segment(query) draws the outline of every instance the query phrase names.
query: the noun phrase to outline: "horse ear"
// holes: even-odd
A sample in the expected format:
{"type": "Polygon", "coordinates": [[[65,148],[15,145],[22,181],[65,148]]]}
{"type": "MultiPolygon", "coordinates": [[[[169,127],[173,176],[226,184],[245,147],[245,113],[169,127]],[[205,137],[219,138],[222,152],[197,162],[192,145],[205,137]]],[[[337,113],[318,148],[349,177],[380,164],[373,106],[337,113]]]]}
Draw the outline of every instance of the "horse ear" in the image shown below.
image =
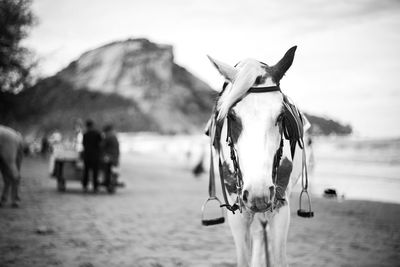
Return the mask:
{"type": "Polygon", "coordinates": [[[272,67],[273,71],[273,78],[276,83],[280,83],[279,82],[282,78],[286,72],[290,67],[292,64],[297,46],[294,46],[288,50],[280,61],[272,67]]]}
{"type": "Polygon", "coordinates": [[[208,58],[211,62],[216,68],[220,73],[223,76],[229,81],[230,81],[232,84],[235,79],[238,71],[233,67],[227,64],[217,60],[207,55],[208,58]]]}

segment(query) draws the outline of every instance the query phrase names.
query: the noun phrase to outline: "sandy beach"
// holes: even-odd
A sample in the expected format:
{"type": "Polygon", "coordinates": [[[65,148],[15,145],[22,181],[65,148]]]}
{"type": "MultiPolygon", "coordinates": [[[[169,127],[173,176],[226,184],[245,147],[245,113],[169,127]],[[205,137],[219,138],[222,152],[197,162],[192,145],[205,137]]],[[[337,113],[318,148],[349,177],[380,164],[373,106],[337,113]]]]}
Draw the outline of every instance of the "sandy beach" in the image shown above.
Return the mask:
{"type": "MultiPolygon", "coordinates": [[[[105,192],[82,194],[79,182],[67,183],[67,193],[57,193],[55,180],[49,178],[47,171],[47,161],[39,158],[26,158],[23,163],[21,196],[22,202],[20,209],[13,209],[7,206],[0,209],[0,267],[28,267],[59,266],[72,267],[141,266],[236,266],[234,244],[227,224],[211,227],[205,227],[200,225],[200,208],[207,195],[207,175],[195,179],[188,169],[172,159],[162,159],[131,153],[124,156],[121,167],[121,180],[126,183],[126,187],[121,189],[114,195],[109,195],[105,192]]],[[[288,241],[288,257],[290,266],[400,266],[400,205],[379,202],[348,200],[339,201],[313,197],[313,206],[316,216],[312,219],[303,219],[296,216],[298,201],[296,194],[291,198],[292,218],[288,241]]]]}

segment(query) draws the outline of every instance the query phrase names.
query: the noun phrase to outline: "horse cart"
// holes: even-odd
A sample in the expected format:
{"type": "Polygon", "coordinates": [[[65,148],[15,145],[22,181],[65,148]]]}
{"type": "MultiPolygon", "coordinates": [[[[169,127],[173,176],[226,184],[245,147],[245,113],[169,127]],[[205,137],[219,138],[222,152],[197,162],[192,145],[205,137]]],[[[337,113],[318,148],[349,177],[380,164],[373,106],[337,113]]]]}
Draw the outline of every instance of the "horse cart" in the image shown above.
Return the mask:
{"type": "MultiPolygon", "coordinates": [[[[62,192],[66,192],[66,186],[67,182],[73,181],[77,181],[81,182],[83,177],[84,164],[79,152],[72,150],[60,149],[56,149],[53,154],[50,160],[50,169],[52,178],[55,178],[57,182],[57,187],[58,191],[62,192]]],[[[117,187],[121,187],[124,185],[118,182],[118,173],[111,168],[111,172],[105,171],[108,163],[109,163],[103,160],[100,165],[99,172],[99,186],[104,186],[109,194],[115,193],[117,187]]]]}

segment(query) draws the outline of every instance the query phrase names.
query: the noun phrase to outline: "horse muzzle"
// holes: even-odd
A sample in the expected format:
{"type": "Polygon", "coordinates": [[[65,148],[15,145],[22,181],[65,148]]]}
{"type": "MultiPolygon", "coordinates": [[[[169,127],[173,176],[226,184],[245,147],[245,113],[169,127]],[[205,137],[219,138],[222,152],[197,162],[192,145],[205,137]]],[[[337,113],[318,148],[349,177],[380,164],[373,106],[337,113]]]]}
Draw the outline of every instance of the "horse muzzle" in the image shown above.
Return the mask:
{"type": "Polygon", "coordinates": [[[275,188],[276,187],[272,186],[268,188],[270,189],[264,191],[260,194],[251,194],[251,192],[247,190],[243,191],[242,199],[244,204],[248,208],[253,212],[266,212],[266,211],[271,209],[273,204],[273,200],[275,196],[275,188]]]}

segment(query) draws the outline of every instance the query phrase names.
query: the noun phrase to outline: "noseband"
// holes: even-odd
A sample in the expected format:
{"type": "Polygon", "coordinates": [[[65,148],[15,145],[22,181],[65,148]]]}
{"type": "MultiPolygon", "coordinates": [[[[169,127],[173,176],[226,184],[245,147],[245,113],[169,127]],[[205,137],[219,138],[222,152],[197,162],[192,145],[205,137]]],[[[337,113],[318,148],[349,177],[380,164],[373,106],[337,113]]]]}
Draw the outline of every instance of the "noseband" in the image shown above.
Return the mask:
{"type": "MultiPolygon", "coordinates": [[[[272,176],[273,183],[276,185],[278,177],[278,170],[282,156],[284,143],[283,138],[289,140],[292,160],[294,156],[296,145],[297,143],[303,151],[303,157],[302,182],[303,190],[300,196],[300,208],[301,206],[301,196],[305,191],[308,197],[307,189],[308,185],[307,171],[305,171],[305,182],[303,174],[304,168],[307,169],[305,165],[305,154],[303,138],[303,128],[304,122],[300,111],[289,100],[282,92],[279,86],[271,86],[267,87],[251,87],[246,94],[255,93],[281,92],[283,96],[283,113],[278,117],[277,124],[279,124],[281,138],[279,147],[274,156],[272,176]]],[[[226,142],[230,149],[230,157],[233,162],[236,191],[237,197],[235,202],[231,205],[228,200],[226,187],[222,173],[220,173],[220,178],[224,203],[219,206],[225,207],[233,213],[237,210],[241,212],[244,205],[241,196],[243,188],[243,179],[238,156],[232,137],[232,119],[227,115],[227,135],[226,142]]],[[[210,136],[211,142],[210,148],[211,156],[210,174],[209,195],[209,200],[215,200],[219,201],[215,192],[215,183],[213,151],[213,146],[219,152],[218,138],[216,133],[221,131],[223,123],[217,123],[218,111],[215,107],[214,112],[207,130],[206,134],[210,136]]],[[[271,212],[286,203],[285,199],[276,197],[269,209],[271,212]]],[[[220,97],[225,89],[228,83],[224,83],[222,92],[220,93],[220,97]]],[[[221,159],[218,155],[220,170],[222,165],[221,159]]],[[[311,205],[310,210],[311,213],[311,205]]]]}

